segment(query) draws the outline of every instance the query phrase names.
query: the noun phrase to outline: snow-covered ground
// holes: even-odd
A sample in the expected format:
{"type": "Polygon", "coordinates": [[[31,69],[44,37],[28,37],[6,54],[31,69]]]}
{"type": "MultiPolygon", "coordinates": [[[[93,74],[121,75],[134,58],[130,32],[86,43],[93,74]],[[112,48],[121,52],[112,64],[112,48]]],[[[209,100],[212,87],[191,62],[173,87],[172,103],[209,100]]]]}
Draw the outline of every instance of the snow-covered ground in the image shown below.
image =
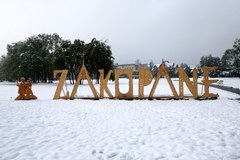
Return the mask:
{"type": "Polygon", "coordinates": [[[214,78],[212,79],[217,79],[221,81],[222,81],[220,85],[227,86],[228,87],[239,88],[240,90],[240,78],[214,78]]]}
{"type": "MultiPolygon", "coordinates": [[[[39,100],[27,101],[14,101],[18,89],[16,85],[12,83],[0,83],[0,160],[10,160],[14,159],[19,160],[93,160],[97,159],[128,160],[169,160],[173,159],[192,160],[240,160],[240,106],[239,95],[213,88],[209,91],[220,94],[219,100],[208,100],[200,101],[191,99],[187,100],[135,100],[131,101],[123,100],[110,100],[106,99],[100,100],[52,100],[57,84],[33,84],[33,91],[39,100]]],[[[165,79],[161,79],[155,94],[172,95],[165,79]]],[[[78,95],[92,95],[88,85],[83,85],[78,88],[78,95]]],[[[127,92],[127,80],[121,80],[121,92],[127,92]]],[[[114,83],[110,82],[108,86],[114,96],[114,83]]],[[[239,84],[239,80],[230,83],[227,79],[223,82],[230,85],[239,84]]],[[[134,94],[137,95],[137,79],[134,82],[134,94]]],[[[145,88],[145,94],[148,95],[152,85],[145,88]]],[[[178,80],[173,80],[173,81],[178,92],[178,80]]],[[[74,86],[67,85],[70,92],[74,86]]],[[[199,84],[199,95],[202,87],[199,84]]],[[[99,91],[99,86],[95,85],[97,90],[99,91]]],[[[190,93],[186,88],[186,94],[190,93]]]]}

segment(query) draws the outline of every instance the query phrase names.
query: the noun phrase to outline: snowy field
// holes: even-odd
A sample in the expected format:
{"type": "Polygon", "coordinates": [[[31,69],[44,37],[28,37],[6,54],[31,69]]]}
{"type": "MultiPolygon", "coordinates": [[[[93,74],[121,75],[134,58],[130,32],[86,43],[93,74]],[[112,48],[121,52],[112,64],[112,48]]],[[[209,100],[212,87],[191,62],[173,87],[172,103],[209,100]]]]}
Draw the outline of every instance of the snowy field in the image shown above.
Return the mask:
{"type": "Polygon", "coordinates": [[[221,85],[229,87],[238,88],[240,89],[240,78],[213,78],[216,79],[223,81],[222,82],[222,84],[221,85]]]}
{"type": "MultiPolygon", "coordinates": [[[[191,99],[187,100],[135,100],[131,101],[123,100],[110,100],[106,99],[100,100],[52,100],[57,84],[33,84],[33,91],[39,100],[25,101],[14,101],[18,89],[15,83],[6,83],[0,83],[0,160],[99,160],[170,160],[174,159],[191,160],[240,160],[240,106],[239,95],[213,88],[209,88],[212,93],[217,93],[221,96],[216,100],[208,100],[200,101],[191,99]]],[[[158,95],[171,95],[171,91],[167,84],[166,80],[161,79],[155,94],[158,95]]],[[[88,85],[83,85],[78,87],[78,94],[83,95],[92,96],[88,85]]],[[[239,85],[240,79],[224,79],[223,83],[232,86],[239,85]]],[[[127,81],[123,79],[120,83],[122,93],[127,91],[127,81]]],[[[109,82],[109,88],[114,96],[114,82],[109,82]]],[[[153,84],[145,88],[145,94],[148,95],[153,84]]],[[[137,95],[137,79],[134,82],[134,94],[137,95]]],[[[178,92],[178,80],[173,81],[178,92]]],[[[68,85],[69,92],[72,91],[73,86],[68,85]]],[[[99,92],[99,85],[95,85],[98,92],[99,92]]],[[[202,91],[199,85],[199,95],[202,91]]],[[[186,88],[186,94],[190,93],[186,88]]]]}

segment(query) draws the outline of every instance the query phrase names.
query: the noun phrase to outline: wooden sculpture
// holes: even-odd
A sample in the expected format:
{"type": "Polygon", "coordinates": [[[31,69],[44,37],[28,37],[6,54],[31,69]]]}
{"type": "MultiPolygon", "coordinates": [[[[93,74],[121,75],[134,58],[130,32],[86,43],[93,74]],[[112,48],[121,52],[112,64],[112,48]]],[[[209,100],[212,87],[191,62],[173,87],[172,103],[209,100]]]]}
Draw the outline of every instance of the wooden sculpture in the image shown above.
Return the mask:
{"type": "Polygon", "coordinates": [[[193,82],[190,80],[188,76],[184,70],[185,69],[179,68],[177,68],[179,75],[179,98],[198,98],[198,86],[197,79],[198,79],[197,74],[197,70],[195,67],[193,70],[193,82]],[[185,82],[187,87],[188,87],[189,91],[191,92],[192,96],[188,96],[184,95],[184,87],[183,82],[185,82]]]}
{"type": "Polygon", "coordinates": [[[27,81],[28,82],[26,82],[24,77],[22,77],[21,76],[20,81],[17,82],[17,86],[19,87],[18,91],[19,95],[14,99],[17,100],[28,100],[37,99],[37,98],[33,93],[31,88],[32,86],[32,81],[30,77],[27,81]]]}
{"type": "Polygon", "coordinates": [[[159,72],[158,70],[157,76],[152,88],[148,98],[151,99],[155,99],[153,98],[159,99],[164,98],[177,99],[178,97],[178,95],[171,79],[171,77],[170,77],[166,67],[165,66],[164,61],[159,67],[159,72]],[[159,81],[162,76],[166,77],[168,83],[170,87],[173,94],[173,96],[162,96],[154,97],[154,93],[158,84],[159,81]]]}
{"type": "Polygon", "coordinates": [[[218,80],[209,80],[209,75],[208,77],[209,72],[213,71],[214,70],[218,68],[216,67],[206,67],[206,66],[202,68],[203,70],[203,75],[204,79],[202,81],[204,85],[205,91],[205,92],[202,97],[206,99],[215,99],[219,97],[219,95],[217,94],[209,93],[209,88],[210,84],[218,82],[218,80]]]}
{"type": "MultiPolygon", "coordinates": [[[[68,91],[64,92],[63,87],[67,76],[68,70],[54,70],[54,78],[57,74],[61,73],[60,80],[53,99],[58,99],[62,98],[67,99],[74,99],[78,98],[83,99],[100,99],[104,98],[115,99],[124,99],[128,100],[137,99],[150,99],[148,100],[157,99],[182,99],[186,98],[203,99],[216,99],[220,95],[209,92],[209,88],[212,83],[215,83],[219,80],[210,80],[208,76],[210,72],[216,69],[218,67],[203,67],[203,78],[202,83],[204,87],[205,91],[202,95],[198,95],[198,80],[197,69],[193,69],[193,80],[191,80],[186,73],[183,68],[177,68],[179,75],[179,94],[177,92],[166,67],[163,60],[162,64],[159,66],[156,78],[153,79],[150,70],[146,68],[139,68],[138,92],[138,96],[133,96],[133,73],[132,69],[127,68],[119,69],[115,69],[115,97],[111,92],[107,84],[110,78],[112,70],[109,71],[105,78],[104,75],[104,70],[100,69],[98,70],[100,74],[99,78],[100,82],[100,95],[96,90],[90,78],[87,70],[84,64],[84,62],[78,75],[77,80],[70,96],[68,91]],[[157,87],[159,82],[162,77],[165,77],[172,92],[172,95],[160,95],[154,96],[157,87]],[[88,84],[90,87],[94,97],[80,97],[76,96],[79,85],[81,80],[87,80],[88,84]],[[128,78],[128,89],[127,93],[121,93],[120,88],[119,79],[122,75],[126,75],[128,78]],[[151,84],[152,80],[154,81],[149,96],[145,96],[143,88],[151,84]],[[184,83],[185,83],[191,94],[186,96],[184,93],[184,83]],[[63,90],[64,97],[59,96],[63,90]],[[108,96],[109,97],[104,97],[104,91],[108,96]]],[[[30,95],[33,95],[31,91],[31,84],[28,89],[24,89],[28,85],[24,81],[26,80],[21,78],[21,83],[18,83],[19,89],[19,96],[15,99],[29,99],[30,95]]]]}
{"type": "Polygon", "coordinates": [[[133,82],[132,73],[132,69],[116,69],[115,72],[115,94],[116,98],[121,99],[125,99],[132,100],[133,98],[133,82]],[[125,94],[120,92],[119,85],[119,79],[120,75],[127,75],[129,80],[129,89],[127,93],[125,94]]]}
{"type": "Polygon", "coordinates": [[[99,99],[97,92],[90,78],[87,70],[84,64],[83,64],[81,68],[80,72],[77,78],[77,80],[75,84],[71,94],[70,99],[74,99],[79,98],[75,96],[77,92],[77,90],[79,86],[81,80],[87,80],[88,83],[94,96],[93,100],[94,99],[99,99]]]}
{"type": "Polygon", "coordinates": [[[144,86],[145,86],[149,85],[152,81],[152,74],[149,69],[145,68],[140,68],[139,71],[139,80],[138,95],[139,99],[144,99],[144,86]]]}
{"type": "Polygon", "coordinates": [[[69,99],[70,95],[69,97],[69,91],[67,89],[66,81],[65,81],[67,76],[68,70],[54,70],[54,78],[56,78],[56,76],[60,73],[61,73],[61,77],[60,78],[59,83],[55,92],[53,100],[54,99],[69,99]],[[65,82],[66,91],[64,91],[63,86],[65,82]],[[61,96],[61,92],[63,92],[64,96],[61,96]]]}
{"type": "Polygon", "coordinates": [[[104,97],[104,89],[105,91],[108,95],[111,100],[113,97],[113,96],[110,91],[107,85],[108,82],[110,78],[112,71],[112,70],[109,71],[105,79],[104,78],[104,71],[103,69],[99,69],[100,77],[99,76],[100,80],[100,98],[103,99],[104,97]]]}

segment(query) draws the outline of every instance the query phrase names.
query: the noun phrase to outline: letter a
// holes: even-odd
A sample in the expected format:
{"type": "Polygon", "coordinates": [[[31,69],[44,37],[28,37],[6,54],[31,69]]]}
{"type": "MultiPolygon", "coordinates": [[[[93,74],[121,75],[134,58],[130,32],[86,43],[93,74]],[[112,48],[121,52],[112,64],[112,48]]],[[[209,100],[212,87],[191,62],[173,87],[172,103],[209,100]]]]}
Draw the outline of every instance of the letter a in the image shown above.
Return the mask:
{"type": "Polygon", "coordinates": [[[89,85],[90,85],[90,87],[94,96],[94,99],[98,99],[97,91],[96,90],[93,85],[91,80],[90,79],[88,72],[84,64],[81,69],[79,75],[78,73],[78,77],[73,89],[72,93],[71,94],[70,99],[74,99],[75,95],[77,92],[77,90],[81,80],[87,80],[89,85]]]}
{"type": "MultiPolygon", "coordinates": [[[[173,98],[178,98],[178,96],[175,88],[170,77],[166,68],[164,64],[165,63],[162,63],[159,68],[159,71],[158,71],[156,79],[149,95],[149,99],[153,99],[154,98],[153,95],[155,91],[161,76],[166,76],[166,78],[171,89],[171,90],[173,93],[173,98]]],[[[171,98],[172,98],[172,97],[168,97],[171,98]]]]}

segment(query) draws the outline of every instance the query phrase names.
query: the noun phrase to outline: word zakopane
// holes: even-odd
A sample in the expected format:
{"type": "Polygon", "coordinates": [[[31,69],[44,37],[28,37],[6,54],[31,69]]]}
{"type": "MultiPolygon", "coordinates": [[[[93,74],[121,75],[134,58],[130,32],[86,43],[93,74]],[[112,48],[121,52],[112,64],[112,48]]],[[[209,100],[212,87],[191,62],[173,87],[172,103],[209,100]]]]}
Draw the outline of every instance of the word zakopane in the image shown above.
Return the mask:
{"type": "Polygon", "coordinates": [[[110,78],[112,71],[111,69],[104,79],[104,70],[102,69],[99,70],[100,76],[99,78],[100,82],[100,93],[99,95],[90,78],[87,70],[85,65],[82,66],[77,78],[77,80],[70,95],[68,91],[64,92],[63,88],[65,81],[67,77],[68,70],[54,70],[54,78],[56,78],[56,75],[61,74],[57,88],[54,95],[53,99],[86,99],[84,98],[93,99],[101,99],[105,98],[114,99],[124,99],[128,100],[137,99],[181,99],[185,98],[204,99],[216,99],[220,95],[209,92],[209,88],[210,84],[218,82],[218,80],[209,80],[208,76],[209,72],[214,71],[217,67],[202,67],[203,73],[203,77],[202,84],[204,87],[204,92],[202,95],[198,95],[198,83],[197,68],[193,69],[193,81],[190,80],[183,68],[177,68],[179,75],[179,95],[177,92],[170,77],[166,67],[163,62],[159,67],[159,69],[156,77],[148,97],[144,96],[144,87],[148,86],[153,80],[152,75],[149,69],[145,68],[139,68],[138,92],[138,96],[133,96],[133,78],[131,69],[116,69],[114,75],[115,73],[115,96],[113,96],[109,89],[107,84],[110,78]],[[155,91],[159,81],[161,77],[165,77],[168,83],[173,94],[173,96],[154,96],[155,91]],[[79,85],[81,80],[87,80],[93,94],[92,98],[82,96],[81,98],[76,96],[79,85]],[[122,75],[127,75],[129,82],[129,88],[127,93],[121,93],[119,88],[120,86],[119,81],[119,77],[122,75]],[[187,87],[191,93],[191,95],[184,95],[184,81],[187,87]],[[108,96],[104,96],[104,90],[108,96]],[[65,95],[61,96],[62,90],[65,95]]]}

